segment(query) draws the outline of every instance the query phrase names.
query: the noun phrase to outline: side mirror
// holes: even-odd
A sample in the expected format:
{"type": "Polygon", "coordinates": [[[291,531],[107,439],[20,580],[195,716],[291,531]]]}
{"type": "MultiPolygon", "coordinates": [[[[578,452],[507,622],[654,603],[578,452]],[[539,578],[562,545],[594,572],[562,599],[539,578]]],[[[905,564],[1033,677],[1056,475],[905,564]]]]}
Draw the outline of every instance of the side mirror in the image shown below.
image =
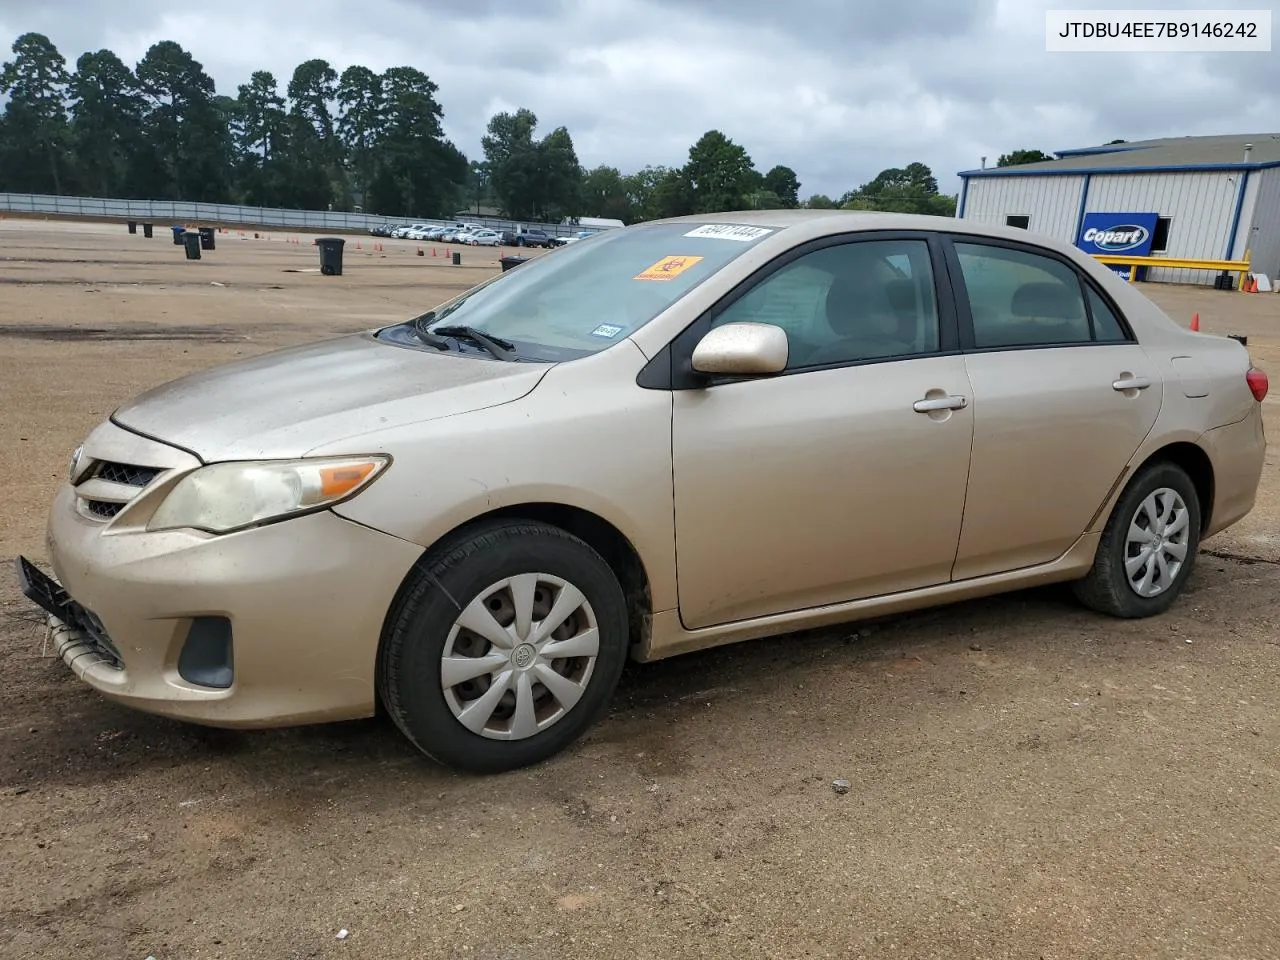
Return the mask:
{"type": "Polygon", "coordinates": [[[786,369],[789,353],[789,346],[786,332],[776,325],[751,322],[739,322],[713,328],[699,342],[692,354],[692,367],[698,373],[737,376],[744,376],[779,373],[786,369]]]}

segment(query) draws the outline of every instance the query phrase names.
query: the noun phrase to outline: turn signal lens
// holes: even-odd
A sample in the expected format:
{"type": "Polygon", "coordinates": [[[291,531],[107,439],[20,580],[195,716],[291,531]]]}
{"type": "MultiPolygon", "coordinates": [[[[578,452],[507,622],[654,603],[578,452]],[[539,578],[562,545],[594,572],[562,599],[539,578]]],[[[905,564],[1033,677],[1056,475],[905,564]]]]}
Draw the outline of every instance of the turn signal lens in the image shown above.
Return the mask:
{"type": "Polygon", "coordinates": [[[1256,401],[1262,402],[1268,393],[1269,387],[1269,378],[1265,371],[1252,366],[1246,374],[1246,381],[1256,401]]]}
{"type": "Polygon", "coordinates": [[[320,472],[321,482],[321,494],[327,498],[342,497],[359,486],[380,464],[367,461],[365,462],[322,468],[320,472]]]}

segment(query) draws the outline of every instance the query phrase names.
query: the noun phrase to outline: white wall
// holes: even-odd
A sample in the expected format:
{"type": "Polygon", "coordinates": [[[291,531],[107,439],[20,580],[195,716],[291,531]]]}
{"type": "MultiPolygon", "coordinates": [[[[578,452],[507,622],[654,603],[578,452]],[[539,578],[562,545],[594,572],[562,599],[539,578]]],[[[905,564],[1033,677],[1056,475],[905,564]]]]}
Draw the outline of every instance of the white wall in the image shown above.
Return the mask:
{"type": "MultiPolygon", "coordinates": [[[[1186,173],[1096,174],[1091,177],[1085,212],[1155,212],[1171,219],[1167,250],[1162,254],[1170,257],[1223,259],[1236,201],[1237,187],[1243,173],[1232,171],[1210,171],[1186,173]]],[[[1147,281],[1162,282],[1212,284],[1215,274],[1209,271],[1153,268],[1147,274],[1147,281]]]]}
{"type": "Polygon", "coordinates": [[[1007,215],[1030,215],[1028,230],[1070,243],[1074,242],[1083,177],[1072,175],[1048,176],[997,176],[969,178],[962,219],[1003,226],[1007,215]]]}
{"type": "Polygon", "coordinates": [[[1245,218],[1245,226],[1248,231],[1247,240],[1243,237],[1238,241],[1236,255],[1241,257],[1245,248],[1249,248],[1252,269],[1256,272],[1266,274],[1274,287],[1280,274],[1280,168],[1271,168],[1252,172],[1250,179],[1250,192],[1256,187],[1256,201],[1253,207],[1252,217],[1245,218]]]}

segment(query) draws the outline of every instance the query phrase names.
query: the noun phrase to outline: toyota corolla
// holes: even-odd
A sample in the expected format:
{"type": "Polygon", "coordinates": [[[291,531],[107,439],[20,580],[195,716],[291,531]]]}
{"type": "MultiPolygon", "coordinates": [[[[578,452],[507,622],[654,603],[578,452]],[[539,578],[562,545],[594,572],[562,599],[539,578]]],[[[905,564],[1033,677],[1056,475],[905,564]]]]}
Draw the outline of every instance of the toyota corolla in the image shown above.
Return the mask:
{"type": "Polygon", "coordinates": [[[1265,453],[1260,403],[1269,385],[1239,341],[1183,330],[1131,285],[1076,248],[1018,230],[952,219],[820,211],[760,211],[669,220],[617,229],[524,263],[417,317],[379,329],[282,351],[185,377],[125,403],[85,439],[51,508],[47,573],[20,557],[23,592],[45,609],[65,663],[106,698],[143,710],[212,726],[263,727],[368,717],[381,707],[421,751],[456,768],[494,772],[541,761],[575,741],[605,710],[625,663],[1053,582],[1071,582],[1081,602],[1103,615],[1144,618],[1167,610],[1191,574],[1200,541],[1242,519],[1253,505],[1265,453]]]}

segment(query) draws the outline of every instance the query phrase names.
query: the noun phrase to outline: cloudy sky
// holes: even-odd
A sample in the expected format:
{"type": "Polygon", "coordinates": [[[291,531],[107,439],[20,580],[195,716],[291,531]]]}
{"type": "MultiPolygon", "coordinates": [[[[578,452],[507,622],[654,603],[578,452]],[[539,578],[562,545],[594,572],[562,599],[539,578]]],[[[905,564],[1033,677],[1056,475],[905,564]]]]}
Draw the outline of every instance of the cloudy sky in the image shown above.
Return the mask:
{"type": "Polygon", "coordinates": [[[378,70],[397,65],[415,65],[439,84],[447,134],[470,156],[480,157],[480,138],[492,113],[524,106],[536,112],[541,132],[566,125],[585,166],[608,163],[628,172],[648,164],[679,165],[700,133],[716,127],[746,147],[760,171],[782,162],[798,171],[802,197],[817,192],[839,196],[887,167],[921,161],[931,165],[944,191],[958,192],[956,172],[1015,148],[1059,149],[1127,138],[1280,130],[1280,52],[1194,55],[1046,53],[1044,10],[1100,7],[1269,9],[1280,27],[1280,1],[1225,3],[1203,0],[1119,3],[1082,0],[352,0],[220,0],[204,3],[137,0],[0,0],[0,45],[29,29],[46,33],[72,64],[81,52],[107,47],[132,65],[153,42],[170,38],[188,48],[228,95],[256,69],[270,69],[284,85],[297,62],[324,57],[340,71],[354,62],[378,70]]]}

